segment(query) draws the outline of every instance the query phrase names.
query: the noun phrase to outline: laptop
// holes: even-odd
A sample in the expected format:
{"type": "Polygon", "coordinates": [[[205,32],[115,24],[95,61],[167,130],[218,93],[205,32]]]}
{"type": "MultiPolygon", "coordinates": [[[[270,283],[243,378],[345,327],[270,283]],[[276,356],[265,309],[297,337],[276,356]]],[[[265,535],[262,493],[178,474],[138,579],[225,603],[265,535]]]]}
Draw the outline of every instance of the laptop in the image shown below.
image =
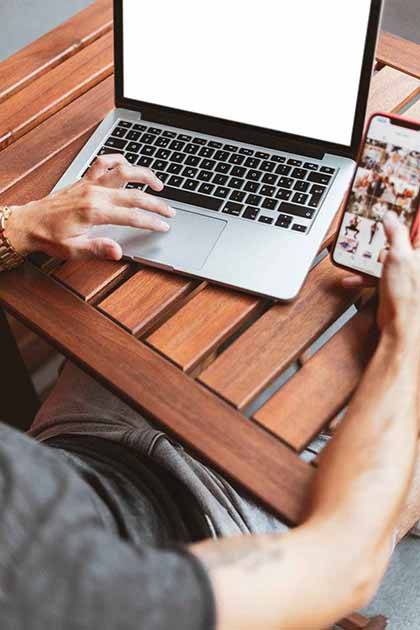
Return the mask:
{"type": "Polygon", "coordinates": [[[383,0],[298,0],[288,3],[259,0],[197,2],[193,0],[165,0],[159,3],[134,0],[114,0],[115,66],[115,109],[105,118],[54,189],[69,185],[84,175],[98,155],[119,152],[132,164],[152,168],[165,185],[159,194],[142,185],[129,182],[126,188],[138,188],[167,200],[177,211],[168,233],[154,233],[134,228],[104,226],[92,228],[92,236],[108,236],[121,243],[124,258],[279,300],[291,300],[297,296],[350,183],[362,134],[383,0]]]}

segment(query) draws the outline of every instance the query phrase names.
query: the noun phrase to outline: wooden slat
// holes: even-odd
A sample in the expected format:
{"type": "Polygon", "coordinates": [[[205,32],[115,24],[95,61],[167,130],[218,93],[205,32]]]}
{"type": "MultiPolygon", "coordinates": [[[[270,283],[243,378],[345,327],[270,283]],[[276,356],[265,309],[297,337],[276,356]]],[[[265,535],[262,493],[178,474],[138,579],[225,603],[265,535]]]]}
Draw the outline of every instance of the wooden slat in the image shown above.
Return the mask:
{"type": "Polygon", "coordinates": [[[183,442],[211,461],[223,472],[246,487],[267,506],[291,523],[302,520],[304,504],[315,472],[289,449],[256,424],[251,422],[138,340],[116,325],[112,321],[28,264],[12,272],[0,275],[0,302],[12,313],[63,351],[66,355],[75,360],[140,411],[157,420],[183,442]]]}
{"type": "Polygon", "coordinates": [[[90,301],[107,286],[114,282],[119,280],[129,269],[129,263],[100,260],[94,260],[90,261],[82,260],[76,260],[67,262],[55,271],[52,275],[63,284],[74,292],[85,301],[90,301]]]}
{"type": "Polygon", "coordinates": [[[55,67],[112,29],[112,0],[98,0],[86,9],[80,12],[59,26],[6,60],[0,63],[0,103],[28,85],[49,70],[55,67]]]}
{"type": "Polygon", "coordinates": [[[327,257],[311,272],[299,298],[293,303],[275,305],[269,310],[223,353],[200,377],[201,381],[228,401],[240,409],[246,406],[286,368],[334,321],[354,302],[355,294],[342,289],[339,284],[344,272],[332,266],[330,261],[327,257]]]}
{"type": "Polygon", "coordinates": [[[412,119],[420,121],[420,101],[419,99],[416,103],[405,112],[404,116],[412,119]]]}
{"type": "Polygon", "coordinates": [[[408,40],[400,38],[387,32],[383,31],[380,36],[377,53],[377,60],[381,63],[402,71],[415,77],[420,78],[420,64],[419,45],[408,40]]]}
{"type": "Polygon", "coordinates": [[[15,95],[0,104],[0,148],[10,144],[46,119],[89,90],[112,73],[113,65],[113,42],[112,33],[109,33],[36,80],[15,95]]]}
{"type": "Polygon", "coordinates": [[[322,348],[256,413],[254,417],[261,424],[280,437],[295,450],[300,451],[304,449],[321,429],[339,413],[355,389],[371,356],[376,343],[375,309],[372,304],[362,310],[348,323],[322,348]]]}
{"type": "Polygon", "coordinates": [[[376,112],[381,111],[391,113],[397,113],[418,94],[420,94],[420,80],[409,75],[389,67],[385,67],[377,73],[372,81],[367,111],[367,117],[376,112]]]}
{"type": "Polygon", "coordinates": [[[169,312],[192,290],[196,283],[196,281],[157,270],[149,269],[142,269],[134,275],[98,305],[101,310],[122,325],[130,332],[137,335],[150,329],[163,314],[169,312]]]}
{"type": "Polygon", "coordinates": [[[190,371],[225,341],[228,336],[232,335],[261,304],[261,300],[253,296],[242,294],[216,286],[209,286],[191,300],[168,321],[148,338],[148,343],[170,359],[185,371],[190,371]]]}
{"type": "Polygon", "coordinates": [[[88,132],[92,132],[97,125],[113,107],[113,81],[111,77],[106,79],[69,105],[28,133],[10,146],[0,152],[0,193],[11,187],[57,153],[88,132]]]}

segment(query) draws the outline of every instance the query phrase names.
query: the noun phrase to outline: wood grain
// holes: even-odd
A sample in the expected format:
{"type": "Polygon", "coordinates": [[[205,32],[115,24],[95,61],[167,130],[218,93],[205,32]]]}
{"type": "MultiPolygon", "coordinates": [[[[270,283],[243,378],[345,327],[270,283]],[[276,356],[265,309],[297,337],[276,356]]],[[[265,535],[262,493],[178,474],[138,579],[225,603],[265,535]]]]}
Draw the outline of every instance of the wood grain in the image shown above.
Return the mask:
{"type": "Polygon", "coordinates": [[[299,298],[295,302],[287,304],[277,304],[270,309],[237,340],[200,376],[200,380],[236,407],[242,409],[253,401],[263,389],[269,385],[334,321],[355,301],[355,295],[340,288],[339,284],[344,272],[332,266],[330,261],[327,257],[311,272],[299,298]]]}
{"type": "Polygon", "coordinates": [[[27,87],[0,104],[0,148],[10,144],[80,96],[111,74],[113,70],[113,35],[109,33],[34,81],[27,87]]]}
{"type": "Polygon", "coordinates": [[[112,0],[98,0],[56,28],[7,59],[0,64],[0,103],[28,85],[44,74],[64,61],[112,29],[112,0]]]}
{"type": "Polygon", "coordinates": [[[148,343],[170,359],[185,371],[190,371],[216,349],[246,321],[256,310],[263,301],[253,296],[242,294],[216,286],[209,286],[191,300],[147,339],[148,343]]]}
{"type": "Polygon", "coordinates": [[[67,261],[52,274],[54,278],[73,291],[85,301],[90,301],[107,286],[121,278],[129,270],[129,264],[124,262],[117,262],[102,260],[95,260],[89,261],[83,260],[67,261]]]}
{"type": "Polygon", "coordinates": [[[352,318],[334,337],[309,360],[303,366],[254,416],[256,420],[275,434],[297,451],[302,451],[312,440],[342,409],[357,386],[376,344],[375,306],[369,305],[352,318]]]}
{"type": "Polygon", "coordinates": [[[163,426],[237,482],[242,484],[268,507],[291,523],[299,522],[314,473],[313,469],[280,442],[219,399],[149,348],[87,304],[34,268],[27,264],[16,271],[0,275],[0,300],[4,307],[107,385],[141,412],[160,422],[163,426]]]}
{"type": "Polygon", "coordinates": [[[139,271],[98,305],[101,310],[123,326],[130,332],[137,335],[143,334],[153,326],[159,318],[172,309],[193,289],[196,284],[193,280],[156,270],[146,268],[139,271]]]}
{"type": "Polygon", "coordinates": [[[404,116],[408,118],[410,118],[417,121],[420,121],[420,98],[416,103],[405,112],[404,116]]]}
{"type": "Polygon", "coordinates": [[[372,114],[379,111],[391,113],[396,113],[400,112],[402,108],[420,93],[420,80],[409,75],[389,67],[385,67],[377,73],[372,81],[367,110],[367,118],[372,114]]]}
{"type": "Polygon", "coordinates": [[[92,131],[113,107],[113,78],[109,77],[31,131],[10,146],[0,152],[0,193],[4,192],[79,138],[92,131]]]}
{"type": "Polygon", "coordinates": [[[401,70],[406,74],[410,74],[415,77],[420,78],[420,64],[419,45],[408,40],[400,38],[387,32],[382,31],[380,35],[376,57],[379,62],[396,69],[401,70]]]}

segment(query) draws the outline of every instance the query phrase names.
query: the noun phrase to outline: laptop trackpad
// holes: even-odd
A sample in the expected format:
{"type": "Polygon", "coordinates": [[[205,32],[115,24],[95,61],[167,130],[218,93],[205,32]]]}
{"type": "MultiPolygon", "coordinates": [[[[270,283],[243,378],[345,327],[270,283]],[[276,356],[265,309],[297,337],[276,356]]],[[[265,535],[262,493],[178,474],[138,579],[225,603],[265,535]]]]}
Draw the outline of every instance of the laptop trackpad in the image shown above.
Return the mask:
{"type": "Polygon", "coordinates": [[[112,227],[108,235],[118,241],[121,245],[125,256],[136,258],[144,258],[177,268],[183,268],[199,269],[203,266],[225,227],[227,222],[223,220],[183,210],[177,208],[177,215],[172,219],[163,218],[170,224],[171,228],[167,233],[157,233],[140,230],[133,228],[126,228],[112,227]]]}

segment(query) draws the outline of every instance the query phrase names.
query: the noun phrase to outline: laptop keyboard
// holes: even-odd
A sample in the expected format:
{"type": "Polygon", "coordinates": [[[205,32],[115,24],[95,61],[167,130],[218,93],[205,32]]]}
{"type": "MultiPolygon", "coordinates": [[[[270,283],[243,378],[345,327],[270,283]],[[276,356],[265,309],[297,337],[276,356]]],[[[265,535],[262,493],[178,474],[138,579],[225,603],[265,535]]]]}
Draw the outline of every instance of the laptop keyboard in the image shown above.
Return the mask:
{"type": "Polygon", "coordinates": [[[172,201],[190,204],[244,220],[304,234],[308,232],[327,194],[337,170],[316,162],[292,158],[288,155],[248,148],[235,144],[213,140],[155,126],[123,120],[118,120],[106,141],[90,164],[94,162],[97,156],[114,153],[122,153],[130,164],[151,168],[165,185],[163,191],[156,192],[142,184],[128,183],[126,188],[136,188],[172,201]]]}

